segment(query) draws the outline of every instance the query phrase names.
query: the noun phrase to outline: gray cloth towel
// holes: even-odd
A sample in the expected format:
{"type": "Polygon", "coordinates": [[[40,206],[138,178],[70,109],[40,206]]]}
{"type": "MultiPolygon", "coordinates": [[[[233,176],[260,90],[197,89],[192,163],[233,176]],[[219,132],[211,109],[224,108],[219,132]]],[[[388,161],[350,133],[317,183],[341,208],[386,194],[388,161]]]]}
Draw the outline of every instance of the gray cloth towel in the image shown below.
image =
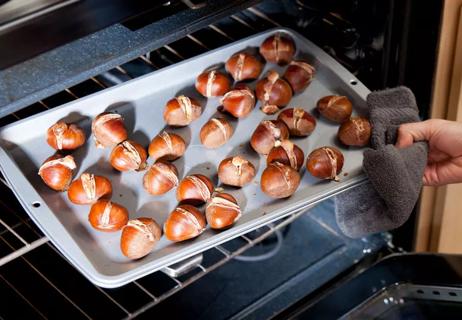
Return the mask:
{"type": "Polygon", "coordinates": [[[367,183],[342,193],[336,197],[336,217],[338,225],[344,234],[353,238],[361,237],[371,233],[375,233],[390,230],[401,226],[409,217],[418,199],[422,185],[423,172],[427,162],[428,147],[426,142],[417,142],[407,148],[397,149],[394,145],[397,135],[397,130],[400,124],[420,121],[414,95],[408,88],[400,87],[397,88],[374,92],[366,98],[370,113],[369,117],[372,125],[371,148],[364,151],[363,169],[369,180],[367,183]]]}

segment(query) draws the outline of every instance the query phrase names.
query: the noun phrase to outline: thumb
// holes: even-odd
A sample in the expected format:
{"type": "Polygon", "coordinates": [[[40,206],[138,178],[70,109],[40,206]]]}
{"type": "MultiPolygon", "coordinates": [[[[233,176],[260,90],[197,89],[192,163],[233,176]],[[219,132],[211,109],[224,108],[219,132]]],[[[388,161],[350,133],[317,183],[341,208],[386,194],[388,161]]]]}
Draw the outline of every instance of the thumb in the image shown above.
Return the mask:
{"type": "Polygon", "coordinates": [[[397,141],[395,145],[399,148],[404,148],[410,146],[413,142],[418,141],[425,141],[430,139],[432,131],[430,123],[427,121],[422,121],[424,122],[407,123],[400,126],[398,130],[398,136],[397,141]]]}

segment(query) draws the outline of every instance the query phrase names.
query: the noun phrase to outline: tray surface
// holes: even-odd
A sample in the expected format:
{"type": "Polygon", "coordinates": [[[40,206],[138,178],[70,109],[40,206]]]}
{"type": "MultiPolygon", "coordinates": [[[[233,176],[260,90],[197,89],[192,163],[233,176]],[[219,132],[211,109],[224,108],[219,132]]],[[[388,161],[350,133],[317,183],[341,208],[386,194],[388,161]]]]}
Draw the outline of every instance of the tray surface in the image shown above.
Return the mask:
{"type": "MultiPolygon", "coordinates": [[[[265,165],[265,159],[256,154],[250,147],[248,142],[253,131],[262,119],[275,119],[277,115],[267,116],[259,110],[260,102],[248,118],[232,121],[234,133],[229,142],[220,148],[212,150],[204,148],[199,141],[198,134],[202,125],[218,112],[219,98],[203,99],[194,88],[195,77],[205,69],[224,62],[234,53],[243,50],[255,50],[266,37],[276,32],[288,33],[295,41],[297,48],[296,59],[305,59],[315,66],[317,72],[314,80],[304,92],[294,96],[288,107],[299,106],[312,113],[318,99],[329,94],[341,94],[347,96],[353,101],[354,113],[365,114],[365,98],[370,91],[332,58],[298,33],[288,29],[278,28],[258,34],[158,71],[17,122],[0,130],[0,168],[21,203],[34,221],[50,239],[53,243],[86,277],[99,286],[108,287],[117,287],[231,239],[298,210],[305,208],[358,184],[366,179],[361,173],[362,149],[340,147],[335,138],[338,126],[318,117],[317,126],[311,137],[292,139],[296,144],[302,148],[306,157],[313,149],[326,145],[334,145],[341,149],[345,157],[345,164],[339,182],[323,181],[314,178],[303,168],[301,172],[302,180],[297,192],[290,198],[283,200],[272,199],[263,194],[258,182],[265,165]],[[102,233],[93,229],[88,222],[89,206],[78,206],[71,203],[65,193],[57,193],[47,188],[36,173],[42,162],[55,151],[47,145],[45,135],[47,128],[60,119],[79,123],[87,133],[89,137],[85,146],[72,153],[79,167],[75,177],[86,171],[108,177],[113,182],[113,200],[127,207],[131,218],[147,216],[162,224],[177,204],[174,190],[162,196],[150,196],[142,187],[143,172],[119,173],[112,169],[107,160],[111,150],[97,149],[90,134],[91,118],[104,111],[116,111],[123,115],[131,138],[147,146],[152,138],[166,127],[162,115],[165,102],[181,93],[198,99],[204,104],[203,115],[187,127],[178,129],[166,128],[170,132],[180,134],[188,144],[185,156],[175,161],[181,178],[191,173],[201,173],[210,177],[216,185],[218,181],[216,172],[219,162],[226,157],[241,154],[251,161],[259,172],[252,183],[241,189],[223,187],[234,196],[242,207],[243,215],[233,228],[220,232],[208,229],[196,239],[180,243],[173,243],[163,237],[151,254],[137,261],[130,261],[121,254],[119,247],[120,232],[112,233],[102,233]]],[[[262,75],[272,68],[282,73],[284,68],[267,64],[262,75]]]]}

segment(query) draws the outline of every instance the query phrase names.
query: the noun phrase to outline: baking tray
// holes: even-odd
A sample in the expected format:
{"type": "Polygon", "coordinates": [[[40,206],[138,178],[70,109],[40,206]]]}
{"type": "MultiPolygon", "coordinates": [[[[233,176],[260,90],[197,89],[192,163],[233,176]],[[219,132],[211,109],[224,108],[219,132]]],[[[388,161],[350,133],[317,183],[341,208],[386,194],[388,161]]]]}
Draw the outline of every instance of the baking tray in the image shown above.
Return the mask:
{"type": "MultiPolygon", "coordinates": [[[[219,98],[203,99],[194,89],[195,77],[205,69],[224,62],[234,53],[244,49],[253,50],[259,46],[265,38],[276,32],[288,33],[295,41],[297,48],[296,59],[305,59],[312,63],[317,71],[315,79],[303,93],[293,97],[288,107],[301,106],[313,114],[316,102],[320,97],[334,93],[348,96],[353,101],[355,113],[366,113],[365,99],[369,91],[363,84],[327,54],[296,32],[282,27],[260,33],[177,64],[66,104],[4,127],[0,131],[0,168],[20,202],[32,219],[66,258],[92,282],[103,287],[117,287],[191,256],[297,211],[307,207],[363,182],[365,178],[361,171],[362,149],[340,147],[345,157],[345,165],[339,182],[317,180],[301,169],[302,181],[296,193],[290,198],[283,200],[271,199],[262,193],[259,186],[260,175],[265,166],[265,158],[257,155],[249,146],[250,136],[259,122],[264,119],[272,119],[277,117],[264,115],[259,109],[260,103],[247,118],[232,122],[234,127],[234,134],[227,144],[216,150],[205,149],[200,143],[198,133],[203,124],[216,114],[219,98]],[[101,112],[111,110],[122,114],[133,139],[147,146],[151,138],[165,128],[162,114],[165,102],[180,94],[192,96],[206,104],[202,116],[188,127],[172,130],[182,136],[189,144],[184,156],[175,162],[181,177],[193,173],[203,173],[218,183],[216,169],[222,158],[243,153],[259,170],[254,181],[242,189],[224,189],[236,197],[243,210],[243,215],[233,228],[220,232],[208,229],[196,239],[180,243],[173,243],[163,237],[150,255],[138,261],[129,261],[120,252],[119,245],[120,233],[102,233],[92,229],[87,220],[89,206],[78,206],[69,202],[66,193],[57,193],[47,188],[36,173],[42,162],[54,152],[46,143],[46,129],[60,119],[79,123],[89,135],[91,119],[101,112]]],[[[110,151],[96,148],[90,136],[85,146],[73,153],[78,165],[76,177],[86,171],[109,177],[113,184],[113,200],[124,205],[130,211],[130,218],[149,215],[161,225],[177,204],[174,190],[163,196],[150,196],[142,187],[143,172],[118,173],[111,168],[107,161],[110,151]]],[[[318,118],[317,128],[310,137],[294,140],[307,154],[318,146],[337,145],[335,136],[338,126],[318,118]]],[[[263,75],[270,67],[282,73],[284,68],[273,65],[266,65],[263,75]]]]}

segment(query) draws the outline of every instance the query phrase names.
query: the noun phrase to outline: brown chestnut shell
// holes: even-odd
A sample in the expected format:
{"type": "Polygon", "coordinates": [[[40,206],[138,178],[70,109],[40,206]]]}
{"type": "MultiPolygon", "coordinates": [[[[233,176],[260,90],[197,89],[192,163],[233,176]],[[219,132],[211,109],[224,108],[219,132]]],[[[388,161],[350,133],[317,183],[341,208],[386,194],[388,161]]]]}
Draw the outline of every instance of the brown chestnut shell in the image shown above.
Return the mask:
{"type": "Polygon", "coordinates": [[[119,204],[106,200],[102,199],[94,203],[91,207],[88,218],[91,225],[96,229],[100,231],[107,232],[114,232],[119,230],[123,228],[127,223],[129,219],[129,214],[127,209],[119,204]]]}
{"type": "Polygon", "coordinates": [[[223,145],[230,139],[233,134],[233,128],[230,123],[226,119],[222,118],[212,118],[207,122],[203,125],[200,131],[200,138],[201,142],[205,147],[210,148],[217,148],[223,145]]]}
{"type": "Polygon", "coordinates": [[[257,127],[251,137],[250,143],[252,147],[257,153],[265,155],[268,154],[273,147],[278,145],[284,140],[289,139],[289,131],[286,125],[282,121],[278,120],[263,120],[257,127]]]}
{"type": "Polygon", "coordinates": [[[97,147],[100,148],[110,147],[114,146],[128,138],[128,134],[125,126],[123,117],[116,113],[106,112],[100,114],[95,117],[92,123],[92,133],[97,147]]]}
{"type": "Polygon", "coordinates": [[[168,162],[160,160],[155,163],[148,169],[143,178],[143,186],[145,190],[149,193],[153,195],[161,195],[166,193],[178,185],[179,181],[178,176],[178,172],[175,166],[168,162]]]}
{"type": "Polygon", "coordinates": [[[182,137],[174,133],[164,131],[154,137],[149,145],[148,150],[149,155],[154,161],[161,160],[165,160],[172,161],[177,159],[182,156],[185,152],[186,148],[186,143],[182,137]]]}
{"type": "Polygon", "coordinates": [[[220,163],[218,169],[218,176],[221,182],[224,184],[237,187],[242,187],[247,184],[251,182],[254,178],[256,174],[256,170],[253,164],[242,156],[235,156],[224,159],[220,163]]]}
{"type": "Polygon", "coordinates": [[[254,108],[256,103],[255,96],[252,90],[248,87],[243,85],[239,85],[232,90],[226,93],[221,100],[223,106],[223,110],[227,112],[233,116],[237,118],[243,118],[247,116],[254,108]]]}
{"type": "Polygon", "coordinates": [[[91,204],[95,203],[98,199],[110,199],[112,195],[112,185],[109,179],[105,177],[92,174],[88,173],[83,173],[80,177],[72,182],[69,187],[67,191],[69,200],[75,204],[91,204]]]}
{"type": "Polygon", "coordinates": [[[201,204],[209,200],[211,196],[214,189],[214,185],[212,181],[207,177],[203,175],[199,174],[194,174],[187,176],[181,180],[178,186],[176,195],[178,202],[196,205],[201,204]]]}
{"type": "Polygon", "coordinates": [[[207,202],[205,211],[206,215],[206,219],[209,226],[213,229],[225,229],[231,227],[241,216],[241,209],[237,201],[232,195],[225,193],[217,193],[212,196],[212,198],[207,202]]]}
{"type": "Polygon", "coordinates": [[[192,98],[181,95],[172,99],[168,101],[164,109],[163,118],[166,123],[171,126],[187,126],[193,121],[199,118],[202,112],[202,108],[199,102],[192,98]]]}
{"type": "Polygon", "coordinates": [[[352,103],[347,97],[343,96],[333,95],[322,97],[317,103],[317,109],[321,115],[325,118],[329,120],[340,124],[348,120],[352,113],[352,103]]]}
{"type": "Polygon", "coordinates": [[[75,124],[68,124],[63,121],[59,121],[56,123],[47,130],[47,142],[50,146],[56,150],[72,150],[76,149],[81,146],[85,143],[86,137],[85,133],[80,127],[75,124]]]}
{"type": "Polygon", "coordinates": [[[267,165],[273,162],[278,162],[291,167],[298,171],[303,166],[304,160],[304,154],[303,150],[289,140],[282,141],[280,146],[275,146],[277,147],[272,148],[267,157],[267,165]]]}
{"type": "Polygon", "coordinates": [[[301,137],[302,136],[309,136],[314,130],[316,126],[316,121],[314,117],[306,111],[301,108],[297,107],[284,110],[278,115],[278,119],[284,122],[288,128],[291,136],[301,137]]]}
{"type": "Polygon", "coordinates": [[[306,166],[308,171],[315,177],[322,179],[332,179],[338,181],[338,175],[342,170],[344,163],[344,157],[340,150],[334,147],[330,147],[326,146],[313,150],[309,155],[306,162],[306,166]]]}
{"type": "Polygon", "coordinates": [[[260,54],[264,57],[267,62],[274,63],[280,65],[286,65],[292,60],[296,50],[295,44],[293,40],[290,36],[286,34],[277,33],[264,40],[264,41],[260,46],[260,54]]]}
{"type": "Polygon", "coordinates": [[[202,73],[197,77],[195,86],[196,86],[197,91],[205,97],[211,97],[222,96],[230,90],[231,85],[230,81],[226,75],[216,70],[207,71],[202,73]]]}
{"type": "Polygon", "coordinates": [[[371,134],[371,125],[368,119],[364,117],[352,117],[341,125],[338,131],[337,136],[341,142],[345,145],[350,146],[355,146],[362,147],[368,145],[370,140],[371,134]]]}
{"type": "Polygon", "coordinates": [[[144,170],[148,164],[146,163],[147,157],[147,153],[144,147],[138,143],[134,141],[130,140],[126,140],[116,146],[112,151],[110,157],[110,162],[113,168],[121,172],[133,170],[137,171],[144,170]]]}
{"type": "Polygon", "coordinates": [[[39,169],[38,173],[39,175],[47,186],[56,191],[63,191],[67,190],[72,180],[73,175],[73,171],[76,169],[76,165],[74,159],[71,155],[64,156],[59,154],[56,154],[46,159],[39,169]]]}
{"type": "Polygon", "coordinates": [[[286,198],[292,195],[297,189],[299,185],[301,180],[300,175],[298,171],[289,166],[282,164],[278,162],[274,162],[269,164],[262,174],[260,182],[262,191],[269,196],[273,198],[286,198]]]}
{"type": "Polygon", "coordinates": [[[315,68],[306,62],[302,61],[292,61],[287,68],[283,76],[286,81],[290,84],[294,93],[298,93],[306,89],[311,82],[314,76],[315,72],[315,68]]]}
{"type": "Polygon", "coordinates": [[[186,240],[194,238],[198,236],[205,231],[206,224],[206,220],[203,214],[196,208],[190,205],[180,205],[171,212],[168,217],[164,225],[164,233],[168,240],[177,242],[186,240]]]}
{"type": "Polygon", "coordinates": [[[160,239],[162,232],[160,227],[154,219],[146,217],[140,217],[140,218],[129,220],[127,224],[123,228],[121,236],[120,247],[123,255],[131,259],[139,259],[149,254],[154,248],[160,239]]]}
{"type": "Polygon", "coordinates": [[[226,71],[232,76],[235,81],[252,80],[258,78],[262,72],[263,66],[262,62],[256,57],[248,53],[236,53],[229,58],[226,63],[225,66],[226,71]]]}
{"type": "Polygon", "coordinates": [[[292,90],[288,82],[281,78],[277,72],[270,70],[265,78],[258,81],[256,85],[256,96],[261,102],[263,106],[268,105],[273,105],[282,108],[288,104],[292,98],[292,90]]]}

